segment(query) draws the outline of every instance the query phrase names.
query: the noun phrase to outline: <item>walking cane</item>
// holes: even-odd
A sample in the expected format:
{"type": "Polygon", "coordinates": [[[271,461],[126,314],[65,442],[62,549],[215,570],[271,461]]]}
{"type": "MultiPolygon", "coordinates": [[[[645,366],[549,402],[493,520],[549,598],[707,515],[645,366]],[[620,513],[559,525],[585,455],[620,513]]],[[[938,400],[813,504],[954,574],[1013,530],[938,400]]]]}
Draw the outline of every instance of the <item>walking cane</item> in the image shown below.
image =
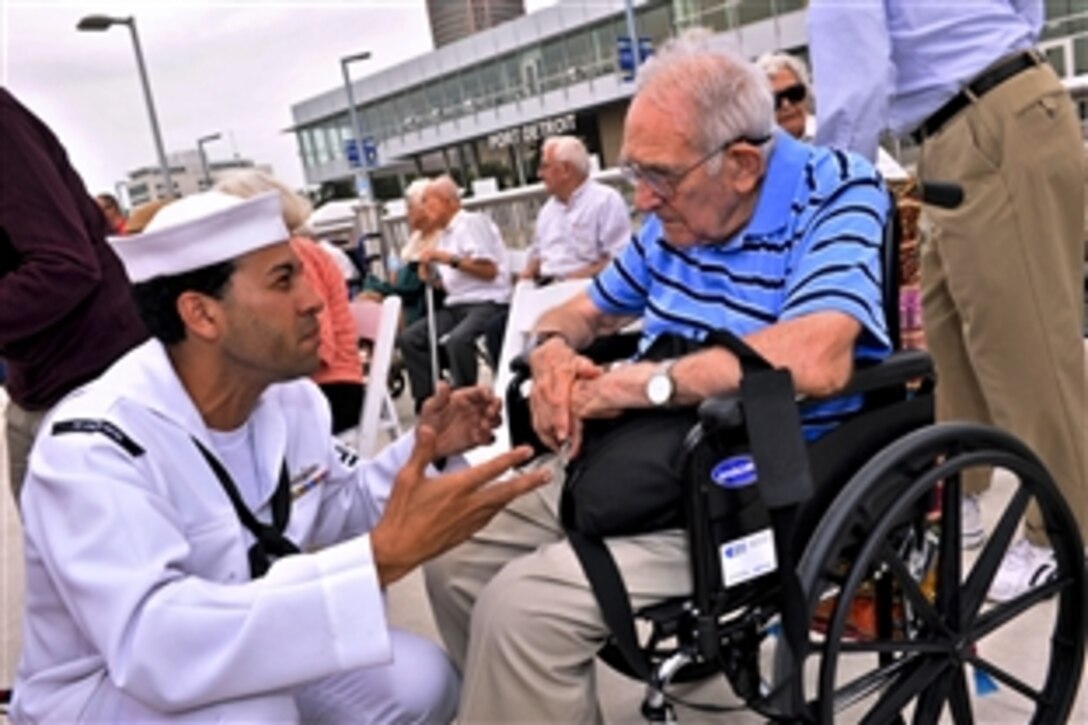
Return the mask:
{"type": "Polygon", "coordinates": [[[430,354],[433,390],[437,390],[438,383],[440,379],[438,356],[438,348],[434,301],[434,291],[431,281],[435,272],[432,266],[428,271],[427,279],[424,283],[430,354]]]}

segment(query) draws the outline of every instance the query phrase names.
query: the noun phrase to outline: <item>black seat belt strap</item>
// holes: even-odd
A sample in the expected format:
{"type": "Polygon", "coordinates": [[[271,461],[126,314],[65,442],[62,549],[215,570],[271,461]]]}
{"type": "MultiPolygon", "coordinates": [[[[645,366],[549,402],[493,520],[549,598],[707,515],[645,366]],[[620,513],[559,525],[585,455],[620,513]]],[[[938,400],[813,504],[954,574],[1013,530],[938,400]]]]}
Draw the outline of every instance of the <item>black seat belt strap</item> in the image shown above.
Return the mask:
{"type": "Polygon", "coordinates": [[[650,663],[638,643],[633,614],[627,589],[613,557],[602,539],[594,537],[587,537],[576,531],[566,530],[571,545],[586,575],[605,622],[620,653],[638,677],[648,682],[650,677],[650,663]]]}
{"type": "MultiPolygon", "coordinates": [[[[807,634],[802,591],[790,545],[798,505],[811,496],[813,488],[810,468],[791,376],[788,370],[777,369],[736,335],[722,331],[708,333],[706,343],[726,348],[738,358],[742,371],[740,391],[749,443],[756,466],[760,490],[772,518],[782,586],[780,599],[784,638],[795,657],[802,651],[807,634]]],[[[602,538],[587,536],[573,529],[573,512],[563,509],[561,519],[572,547],[585,573],[617,648],[632,670],[646,682],[650,677],[650,662],[639,645],[628,592],[614,559],[602,538]]]]}

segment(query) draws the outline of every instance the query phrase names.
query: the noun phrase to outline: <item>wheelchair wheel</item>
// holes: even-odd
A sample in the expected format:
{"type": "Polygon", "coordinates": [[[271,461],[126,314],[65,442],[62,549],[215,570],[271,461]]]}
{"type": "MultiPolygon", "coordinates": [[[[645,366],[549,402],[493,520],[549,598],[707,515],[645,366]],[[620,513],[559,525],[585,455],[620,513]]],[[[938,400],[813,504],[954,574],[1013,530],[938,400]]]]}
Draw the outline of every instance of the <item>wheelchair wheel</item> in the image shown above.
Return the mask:
{"type": "Polygon", "coordinates": [[[387,380],[387,388],[392,398],[398,399],[405,390],[407,373],[402,361],[398,357],[393,360],[391,364],[387,380]]]}
{"type": "MultiPolygon", "coordinates": [[[[816,722],[930,723],[942,720],[963,723],[1012,718],[1019,722],[1066,723],[1080,680],[1085,654],[1086,594],[1083,546],[1075,520],[1044,467],[1026,446],[1001,431],[974,425],[946,424],[923,428],[888,446],[859,471],[837,497],[811,539],[799,567],[810,625],[800,673],[806,710],[816,722]],[[1058,566],[1055,578],[1010,601],[991,605],[985,597],[1031,498],[1040,506],[1058,566]],[[978,558],[961,549],[961,472],[987,466],[1006,470],[1015,477],[1014,491],[978,558]],[[1025,650],[1038,653],[1025,662],[1025,650]],[[1000,628],[1003,637],[991,637],[1000,628]]],[[[779,678],[795,669],[778,661],[779,678]]]]}

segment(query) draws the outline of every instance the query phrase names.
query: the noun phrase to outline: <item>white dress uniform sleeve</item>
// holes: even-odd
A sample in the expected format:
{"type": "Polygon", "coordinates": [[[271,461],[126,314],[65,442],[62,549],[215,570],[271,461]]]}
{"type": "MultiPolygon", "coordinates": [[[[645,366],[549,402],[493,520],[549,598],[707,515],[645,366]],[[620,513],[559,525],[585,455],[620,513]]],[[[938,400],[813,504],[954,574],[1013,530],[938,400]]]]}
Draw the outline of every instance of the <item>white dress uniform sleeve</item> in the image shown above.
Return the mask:
{"type": "MultiPolygon", "coordinates": [[[[387,662],[391,652],[383,601],[367,535],[317,551],[278,560],[262,580],[221,583],[190,574],[192,548],[201,536],[231,539],[239,524],[233,515],[185,528],[171,499],[148,483],[160,473],[149,455],[133,456],[108,440],[89,442],[81,436],[42,436],[23,500],[28,551],[33,549],[65,609],[45,633],[29,634],[38,638],[66,636],[71,640],[88,640],[79,649],[102,656],[112,685],[156,710],[171,713],[290,687],[351,668],[387,662]]],[[[358,471],[374,507],[373,516],[386,499],[401,447],[358,471]]]]}
{"type": "Polygon", "coordinates": [[[313,546],[318,548],[370,530],[380,518],[390,494],[396,475],[409,459],[415,442],[414,428],[404,434],[394,442],[386,446],[372,459],[363,459],[351,448],[333,440],[329,461],[330,479],[325,491],[318,525],[313,534],[313,546]]]}

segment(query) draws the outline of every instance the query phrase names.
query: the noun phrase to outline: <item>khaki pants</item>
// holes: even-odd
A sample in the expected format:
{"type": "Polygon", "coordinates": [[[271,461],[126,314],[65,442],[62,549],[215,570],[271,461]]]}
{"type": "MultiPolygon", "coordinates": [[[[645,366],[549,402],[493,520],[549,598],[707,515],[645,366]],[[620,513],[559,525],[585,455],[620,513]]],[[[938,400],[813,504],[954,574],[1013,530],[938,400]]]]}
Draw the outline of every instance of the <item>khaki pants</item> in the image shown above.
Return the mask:
{"type": "MultiPolygon", "coordinates": [[[[557,509],[562,475],[556,475],[551,484],[518,499],[470,541],[425,566],[427,586],[436,620],[450,654],[464,675],[459,723],[507,723],[528,722],[581,723],[601,721],[594,671],[594,657],[609,633],[576,556],[559,528],[557,509]]],[[[608,545],[625,579],[635,609],[691,591],[686,539],[679,530],[611,540],[608,545]]]]}
{"type": "MultiPolygon", "coordinates": [[[[923,144],[918,173],[923,180],[956,182],[963,186],[966,201],[957,210],[926,209],[931,232],[921,254],[925,335],[938,373],[937,408],[939,420],[969,420],[995,425],[1019,438],[1041,457],[1076,516],[1083,534],[1088,535],[1088,492],[1085,376],[1084,372],[1082,276],[1084,193],[1080,129],[1069,97],[1048,65],[1021,72],[971,105],[923,144]]],[[[1047,542],[1042,520],[1034,502],[1026,517],[1026,536],[1038,545],[1047,542]]],[[[974,471],[966,480],[966,489],[977,494],[989,485],[988,471],[974,471]]]]}
{"type": "Polygon", "coordinates": [[[22,486],[27,470],[29,454],[35,437],[43,419],[48,411],[27,411],[9,399],[5,412],[6,424],[6,438],[8,457],[9,480],[17,510],[19,506],[19,498],[22,486]]]}

